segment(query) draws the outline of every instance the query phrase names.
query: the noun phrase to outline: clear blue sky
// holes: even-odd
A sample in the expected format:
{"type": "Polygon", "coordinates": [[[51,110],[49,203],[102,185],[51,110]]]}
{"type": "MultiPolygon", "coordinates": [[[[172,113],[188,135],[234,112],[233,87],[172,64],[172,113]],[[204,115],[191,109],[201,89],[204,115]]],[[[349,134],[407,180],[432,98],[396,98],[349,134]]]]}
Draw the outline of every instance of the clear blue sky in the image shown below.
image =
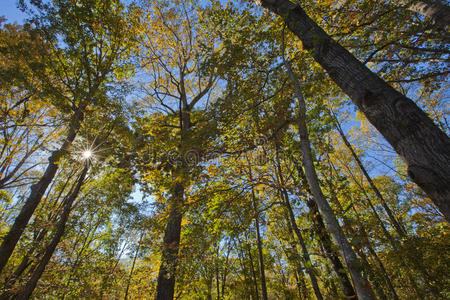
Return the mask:
{"type": "Polygon", "coordinates": [[[23,23],[23,21],[26,16],[17,8],[17,4],[18,0],[0,0],[0,15],[6,18],[9,23],[15,22],[19,23],[23,23]]]}

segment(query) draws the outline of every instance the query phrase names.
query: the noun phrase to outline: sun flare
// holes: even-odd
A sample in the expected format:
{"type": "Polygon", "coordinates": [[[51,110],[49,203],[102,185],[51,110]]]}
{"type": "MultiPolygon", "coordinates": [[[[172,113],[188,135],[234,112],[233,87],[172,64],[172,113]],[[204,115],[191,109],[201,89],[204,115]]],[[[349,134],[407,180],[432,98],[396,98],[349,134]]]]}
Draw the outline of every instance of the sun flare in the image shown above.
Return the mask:
{"type": "Polygon", "coordinates": [[[82,152],[82,155],[83,159],[89,159],[92,155],[92,151],[90,150],[86,150],[82,152]]]}

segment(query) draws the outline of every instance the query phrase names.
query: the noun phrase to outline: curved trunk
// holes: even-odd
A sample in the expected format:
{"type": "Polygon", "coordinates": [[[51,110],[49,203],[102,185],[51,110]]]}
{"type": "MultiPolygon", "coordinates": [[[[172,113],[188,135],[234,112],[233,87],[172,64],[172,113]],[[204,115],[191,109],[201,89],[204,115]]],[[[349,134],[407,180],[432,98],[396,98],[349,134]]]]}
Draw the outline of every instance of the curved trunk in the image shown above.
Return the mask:
{"type": "Polygon", "coordinates": [[[450,140],[444,132],[410,99],[400,93],[371,71],[348,51],[335,41],[307,15],[300,6],[288,0],[260,0],[259,4],[279,15],[285,22],[291,31],[302,41],[304,48],[310,51],[314,58],[327,72],[334,81],[351,99],[358,108],[393,147],[406,163],[410,178],[422,188],[438,207],[448,221],[450,221],[450,161],[450,140]]]}

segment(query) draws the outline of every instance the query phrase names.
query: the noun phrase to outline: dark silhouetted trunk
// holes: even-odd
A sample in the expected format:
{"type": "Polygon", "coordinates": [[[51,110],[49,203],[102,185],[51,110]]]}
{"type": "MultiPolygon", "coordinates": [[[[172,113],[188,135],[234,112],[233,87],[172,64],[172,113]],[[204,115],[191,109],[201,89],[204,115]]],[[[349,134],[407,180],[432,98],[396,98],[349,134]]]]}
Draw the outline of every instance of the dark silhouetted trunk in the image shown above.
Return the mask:
{"type": "Polygon", "coordinates": [[[85,163],[85,166],[82,171],[78,179],[75,187],[65,200],[63,211],[61,215],[60,219],[57,225],[55,234],[46,249],[43,257],[37,266],[23,290],[19,293],[15,299],[21,300],[30,298],[36,286],[38,281],[42,275],[44,271],[63,235],[64,234],[66,225],[74,202],[77,197],[86,177],[89,167],[89,163],[85,163]]]}
{"type": "Polygon", "coordinates": [[[315,270],[312,264],[309,253],[307,248],[300,230],[296,223],[294,214],[286,191],[283,191],[284,195],[285,206],[286,206],[293,231],[294,231],[297,237],[302,250],[304,264],[307,272],[310,278],[313,289],[317,299],[319,300],[323,299],[315,274],[315,270]]]}
{"type": "Polygon", "coordinates": [[[315,273],[316,273],[314,268],[307,248],[305,243],[301,232],[296,223],[295,216],[290,203],[289,196],[286,190],[281,187],[285,186],[280,163],[278,149],[278,145],[276,145],[276,163],[277,173],[280,187],[281,196],[284,201],[285,206],[288,213],[288,221],[291,227],[295,233],[302,250],[303,258],[304,265],[309,276],[312,284],[315,295],[318,300],[322,300],[323,298],[322,294],[318,285],[317,279],[315,273]]]}
{"type": "Polygon", "coordinates": [[[182,210],[181,212],[184,195],[184,186],[180,183],[176,183],[174,191],[174,196],[169,205],[169,217],[164,236],[161,263],[158,276],[156,300],[169,300],[173,299],[175,284],[175,278],[178,260],[178,254],[181,230],[182,210]]]}
{"type": "Polygon", "coordinates": [[[30,219],[41,200],[45,192],[52,181],[58,169],[58,162],[60,158],[72,143],[75,138],[81,122],[83,118],[84,107],[77,110],[72,117],[67,136],[59,150],[53,151],[49,159],[49,163],[43,175],[36,184],[32,185],[30,195],[15,220],[14,223],[5,237],[0,247],[0,273],[6,265],[14,250],[30,219]]]}
{"type": "MultiPolygon", "coordinates": [[[[251,192],[253,207],[255,216],[254,221],[256,232],[257,244],[259,265],[262,295],[263,300],[267,300],[268,299],[266,283],[265,270],[263,255],[262,248],[262,244],[260,231],[259,216],[258,205],[256,195],[252,186],[251,192]]],[[[249,161],[249,171],[250,181],[253,185],[253,180],[251,167],[249,161]]]]}
{"type": "Polygon", "coordinates": [[[315,230],[324,249],[327,257],[330,261],[332,263],[333,269],[337,276],[345,296],[346,296],[346,299],[357,299],[355,292],[337,252],[334,248],[332,241],[326,230],[322,217],[319,213],[316,203],[313,201],[307,201],[307,204],[313,217],[314,222],[315,226],[315,230]]]}
{"type": "Polygon", "coordinates": [[[255,294],[255,299],[258,300],[259,300],[259,292],[258,288],[256,272],[254,266],[253,261],[253,257],[251,253],[251,248],[250,244],[246,244],[249,257],[250,267],[252,275],[254,288],[255,294]]]}
{"type": "Polygon", "coordinates": [[[302,42],[304,48],[310,51],[316,61],[323,67],[338,86],[350,97],[353,102],[375,128],[379,131],[406,163],[410,178],[422,188],[438,207],[448,221],[450,221],[450,161],[450,140],[447,136],[414,102],[397,91],[387,83],[372,72],[348,51],[335,41],[307,15],[299,5],[288,0],[261,0],[257,2],[277,14],[283,19],[289,28],[302,42]]]}

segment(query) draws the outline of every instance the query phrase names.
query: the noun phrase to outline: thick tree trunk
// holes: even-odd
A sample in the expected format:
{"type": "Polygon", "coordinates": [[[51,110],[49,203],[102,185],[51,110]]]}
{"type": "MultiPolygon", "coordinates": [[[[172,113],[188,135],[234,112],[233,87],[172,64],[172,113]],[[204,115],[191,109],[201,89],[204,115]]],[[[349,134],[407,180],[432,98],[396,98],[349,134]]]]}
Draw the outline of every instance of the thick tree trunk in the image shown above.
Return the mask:
{"type": "Polygon", "coordinates": [[[439,0],[422,0],[418,1],[414,0],[413,1],[405,0],[390,0],[391,2],[400,6],[406,6],[410,10],[418,13],[428,18],[434,22],[434,23],[439,25],[443,27],[450,25],[450,7],[443,2],[439,0]]]}
{"type": "Polygon", "coordinates": [[[300,38],[305,49],[310,50],[315,60],[323,67],[338,86],[350,97],[352,101],[404,160],[408,169],[408,173],[412,180],[422,188],[438,207],[448,221],[450,221],[450,167],[450,140],[414,102],[400,93],[372,72],[349,52],[334,40],[308,16],[300,6],[288,0],[263,0],[258,1],[261,5],[282,17],[291,31],[300,38]]]}
{"type": "Polygon", "coordinates": [[[324,219],[327,230],[331,233],[337,244],[340,248],[353,282],[359,300],[376,299],[368,282],[364,277],[361,264],[346,237],[330,205],[322,192],[315,169],[312,156],[308,130],[306,123],[306,104],[301,89],[289,63],[285,60],[283,54],[283,59],[294,88],[298,102],[298,131],[300,138],[300,145],[302,153],[303,166],[305,170],[305,175],[315,201],[324,219]]]}
{"type": "Polygon", "coordinates": [[[49,163],[43,175],[38,182],[31,187],[30,195],[15,220],[14,223],[5,237],[0,247],[0,273],[6,265],[14,250],[30,219],[41,200],[45,192],[52,181],[58,169],[58,162],[61,156],[73,142],[80,127],[80,124],[83,118],[84,107],[77,110],[72,117],[67,136],[59,150],[52,152],[52,153],[49,159],[49,163]]]}
{"type": "Polygon", "coordinates": [[[66,224],[68,220],[72,207],[73,203],[77,197],[86,177],[90,165],[86,163],[78,179],[75,187],[66,200],[65,199],[64,208],[60,220],[57,225],[57,228],[54,236],[46,248],[45,253],[34,272],[22,291],[19,293],[15,299],[22,300],[30,298],[37,284],[37,283],[45,269],[62,237],[65,231],[66,224]]]}
{"type": "Polygon", "coordinates": [[[338,277],[339,282],[346,297],[346,299],[357,299],[356,295],[352,285],[347,275],[344,267],[340,259],[338,254],[335,250],[331,239],[326,230],[322,217],[319,213],[317,205],[314,201],[308,201],[307,204],[313,217],[316,229],[318,235],[322,245],[329,260],[331,261],[334,271],[338,277]]]}
{"type": "Polygon", "coordinates": [[[169,220],[165,231],[163,245],[161,263],[158,276],[156,300],[169,300],[173,299],[175,284],[175,278],[178,259],[178,254],[180,239],[182,215],[181,207],[183,202],[184,194],[184,186],[180,183],[176,183],[174,191],[174,196],[169,205],[169,220]]]}

